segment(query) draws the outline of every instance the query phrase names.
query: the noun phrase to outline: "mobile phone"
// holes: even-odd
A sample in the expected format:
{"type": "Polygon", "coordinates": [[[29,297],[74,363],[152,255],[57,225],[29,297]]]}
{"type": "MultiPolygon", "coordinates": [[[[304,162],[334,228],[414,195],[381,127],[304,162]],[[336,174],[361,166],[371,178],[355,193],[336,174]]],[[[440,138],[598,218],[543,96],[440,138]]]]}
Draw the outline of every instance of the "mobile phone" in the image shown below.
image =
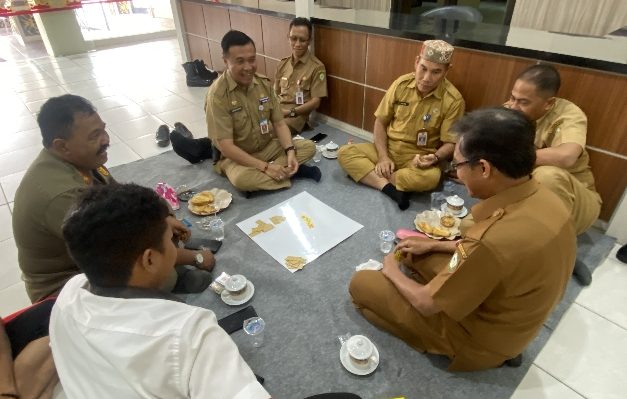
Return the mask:
{"type": "Polygon", "coordinates": [[[253,306],[247,306],[247,307],[236,312],[219,320],[218,321],[218,325],[224,329],[229,335],[243,328],[243,322],[247,319],[258,316],[253,306]]]}
{"type": "Polygon", "coordinates": [[[319,133],[315,135],[314,135],[310,140],[315,143],[317,143],[326,138],[327,136],[328,135],[323,133],[319,133]]]}
{"type": "Polygon", "coordinates": [[[213,240],[201,237],[196,237],[192,236],[184,245],[184,248],[192,250],[210,250],[213,254],[217,253],[220,248],[222,244],[222,241],[213,240]]]}

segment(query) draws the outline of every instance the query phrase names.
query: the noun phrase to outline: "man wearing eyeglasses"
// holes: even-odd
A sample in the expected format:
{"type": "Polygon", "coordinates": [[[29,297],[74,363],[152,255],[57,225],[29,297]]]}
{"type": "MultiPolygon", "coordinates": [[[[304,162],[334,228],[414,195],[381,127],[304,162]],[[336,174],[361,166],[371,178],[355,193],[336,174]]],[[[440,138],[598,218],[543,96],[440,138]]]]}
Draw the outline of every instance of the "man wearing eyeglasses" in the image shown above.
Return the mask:
{"type": "Polygon", "coordinates": [[[445,77],[451,67],[451,60],[454,49],[451,45],[441,40],[428,40],[423,43],[420,54],[415,61],[415,72],[401,76],[390,86],[375,113],[374,134],[374,144],[366,143],[342,146],[338,154],[338,160],[343,169],[356,181],[379,190],[395,201],[401,210],[408,209],[411,192],[429,191],[437,186],[441,178],[440,161],[450,159],[457,138],[450,130],[450,126],[464,114],[465,104],[461,94],[445,77]]]}
{"type": "Polygon", "coordinates": [[[401,241],[392,253],[384,258],[382,271],[358,271],[352,278],[349,290],[355,305],[370,322],[394,334],[418,351],[444,355],[451,359],[449,371],[467,371],[497,367],[505,363],[511,366],[520,365],[522,352],[534,338],[563,295],[573,269],[576,252],[576,234],[570,215],[557,196],[530,176],[536,161],[534,125],[520,112],[499,107],[471,112],[452,127],[459,136],[454,152],[453,166],[471,196],[482,200],[470,209],[475,222],[458,241],[437,241],[425,238],[413,237],[401,241]],[[401,262],[408,269],[407,275],[400,269],[401,262]]]}
{"type": "Polygon", "coordinates": [[[308,19],[299,17],[291,21],[289,28],[289,39],[292,55],[281,60],[278,66],[275,76],[274,89],[280,99],[281,109],[286,122],[293,135],[300,133],[304,128],[308,121],[309,114],[318,108],[322,98],[327,96],[327,89],[326,72],[324,64],[308,51],[312,33],[312,24],[308,19]]]}

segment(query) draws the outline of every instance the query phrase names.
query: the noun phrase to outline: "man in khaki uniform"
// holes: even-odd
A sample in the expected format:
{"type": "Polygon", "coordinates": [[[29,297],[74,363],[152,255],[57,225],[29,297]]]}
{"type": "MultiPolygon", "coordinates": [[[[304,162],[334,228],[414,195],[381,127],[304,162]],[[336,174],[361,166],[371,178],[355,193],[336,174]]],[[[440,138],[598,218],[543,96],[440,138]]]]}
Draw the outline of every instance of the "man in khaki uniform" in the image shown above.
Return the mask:
{"type": "Polygon", "coordinates": [[[312,33],[312,26],[309,20],[300,17],[290,21],[289,40],[292,51],[292,55],[281,60],[277,68],[275,76],[274,89],[280,100],[282,112],[286,123],[294,135],[301,132],[308,121],[309,114],[318,108],[322,98],[327,96],[326,70],[324,64],[311,53],[308,48],[312,33]]]}
{"type": "Polygon", "coordinates": [[[304,177],[319,181],[322,175],[317,167],[301,165],[312,158],[315,151],[315,145],[309,140],[297,140],[292,142],[290,131],[283,118],[278,100],[267,77],[256,74],[256,57],[254,41],[244,33],[232,30],[223,37],[222,42],[223,56],[227,69],[209,88],[206,101],[206,116],[209,138],[221,153],[220,157],[215,166],[216,171],[225,175],[234,186],[241,191],[274,190],[291,186],[291,177],[304,177]]]}
{"type": "Polygon", "coordinates": [[[562,296],[571,274],[576,254],[576,234],[569,214],[557,196],[530,177],[535,162],[534,125],[521,113],[501,107],[472,112],[461,119],[453,128],[459,135],[452,164],[471,195],[482,200],[471,211],[475,221],[460,241],[438,241],[414,237],[401,241],[393,253],[385,257],[382,271],[359,271],[353,277],[349,289],[355,305],[369,321],[401,338],[416,350],[448,356],[452,360],[449,370],[474,370],[496,367],[518,357],[533,338],[562,296]],[[401,271],[396,252],[410,272],[409,277],[401,271]]]}
{"type": "MultiPolygon", "coordinates": [[[[537,149],[536,167],[533,173],[534,178],[559,196],[565,204],[572,216],[577,234],[581,234],[589,228],[599,216],[602,201],[595,189],[594,177],[589,164],[589,156],[586,150],[587,119],[582,110],[570,101],[555,97],[561,84],[559,72],[550,65],[537,64],[527,68],[517,78],[506,106],[523,112],[532,120],[536,122],[536,130],[535,145],[537,149]]],[[[575,266],[575,276],[585,285],[591,284],[591,273],[581,262],[575,266]]]]}
{"type": "Polygon", "coordinates": [[[445,77],[451,67],[450,63],[454,48],[442,40],[430,40],[424,42],[421,51],[415,62],[415,72],[401,76],[389,88],[375,113],[376,118],[374,126],[374,144],[367,143],[343,146],[339,151],[338,160],[343,169],[356,181],[380,190],[397,202],[399,209],[408,209],[410,192],[431,190],[438,185],[441,174],[439,164],[441,160],[450,159],[456,139],[455,134],[450,131],[451,125],[464,114],[465,102],[460,93],[445,77]]]}
{"type": "MultiPolygon", "coordinates": [[[[109,137],[105,129],[105,125],[91,103],[82,97],[71,95],[50,98],[42,107],[37,119],[42,133],[44,148],[30,166],[16,191],[12,223],[18,254],[18,260],[30,299],[34,302],[58,293],[68,279],[81,272],[69,255],[62,234],[62,224],[67,213],[75,203],[80,193],[90,186],[115,183],[104,164],[107,160],[107,149],[109,145],[109,137]]],[[[180,248],[177,264],[194,264],[209,271],[216,261],[210,251],[192,251],[180,248]]],[[[187,278],[204,277],[208,285],[212,279],[208,272],[190,274],[187,278]]],[[[181,234],[190,234],[178,221],[175,230],[181,234]]],[[[177,276],[173,273],[170,290],[175,286],[177,276]]]]}

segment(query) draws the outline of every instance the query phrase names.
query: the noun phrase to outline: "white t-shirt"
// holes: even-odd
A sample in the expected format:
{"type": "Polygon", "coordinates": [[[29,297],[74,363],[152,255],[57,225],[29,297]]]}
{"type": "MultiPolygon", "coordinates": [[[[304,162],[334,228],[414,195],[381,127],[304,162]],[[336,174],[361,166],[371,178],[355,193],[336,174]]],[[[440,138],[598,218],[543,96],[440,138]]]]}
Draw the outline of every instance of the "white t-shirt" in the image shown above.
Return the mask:
{"type": "Polygon", "coordinates": [[[87,289],[88,283],[85,274],[74,276],[64,287],[53,308],[50,324],[50,340],[55,364],[67,398],[184,398],[267,399],[271,396],[257,381],[253,373],[240,355],[235,343],[217,323],[214,313],[208,310],[165,299],[145,298],[122,299],[95,295],[87,289]]]}

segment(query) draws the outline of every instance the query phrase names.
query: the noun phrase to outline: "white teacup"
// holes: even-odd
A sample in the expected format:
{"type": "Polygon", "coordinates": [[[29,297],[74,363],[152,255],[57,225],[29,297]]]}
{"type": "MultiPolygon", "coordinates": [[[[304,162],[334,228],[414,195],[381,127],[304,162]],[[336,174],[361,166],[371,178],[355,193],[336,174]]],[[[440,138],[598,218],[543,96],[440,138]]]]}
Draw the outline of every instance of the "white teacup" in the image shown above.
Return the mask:
{"type": "Polygon", "coordinates": [[[231,297],[236,297],[241,296],[245,293],[247,285],[247,280],[245,276],[238,274],[239,275],[234,275],[229,278],[225,284],[225,288],[229,293],[231,297]]]}
{"type": "Polygon", "coordinates": [[[355,366],[359,368],[367,368],[369,365],[371,357],[373,353],[374,349],[372,342],[366,337],[362,335],[355,335],[350,338],[346,343],[347,349],[351,363],[355,366]]]}
{"type": "Polygon", "coordinates": [[[334,156],[336,155],[339,148],[338,144],[337,144],[332,141],[330,141],[330,142],[326,144],[325,149],[328,155],[334,156]]]}
{"type": "Polygon", "coordinates": [[[447,207],[447,211],[453,214],[454,215],[458,215],[463,212],[464,201],[462,198],[456,195],[454,195],[446,198],[447,207]]]}

